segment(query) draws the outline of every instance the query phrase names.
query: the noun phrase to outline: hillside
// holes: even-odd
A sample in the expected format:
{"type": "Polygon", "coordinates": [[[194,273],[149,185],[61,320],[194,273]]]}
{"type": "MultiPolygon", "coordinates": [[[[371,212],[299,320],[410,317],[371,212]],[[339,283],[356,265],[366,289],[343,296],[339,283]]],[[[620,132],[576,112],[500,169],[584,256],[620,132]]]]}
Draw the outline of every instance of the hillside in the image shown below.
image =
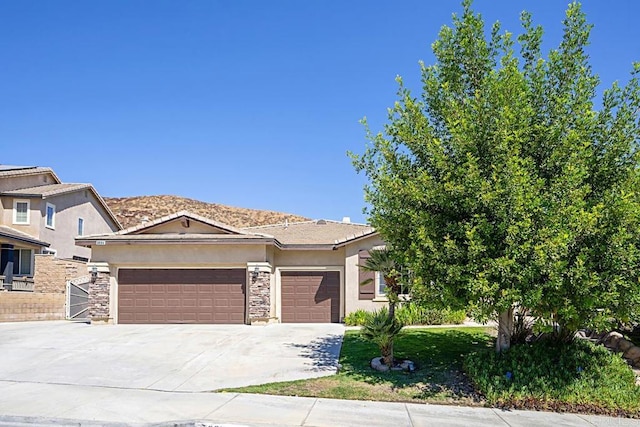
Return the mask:
{"type": "Polygon", "coordinates": [[[160,195],[158,196],[143,196],[116,198],[104,198],[107,204],[121,224],[126,228],[140,224],[143,218],[146,217],[151,220],[184,210],[236,227],[243,227],[283,223],[286,219],[291,222],[308,220],[309,219],[298,215],[269,211],[234,207],[213,203],[209,203],[177,196],[160,195]]]}

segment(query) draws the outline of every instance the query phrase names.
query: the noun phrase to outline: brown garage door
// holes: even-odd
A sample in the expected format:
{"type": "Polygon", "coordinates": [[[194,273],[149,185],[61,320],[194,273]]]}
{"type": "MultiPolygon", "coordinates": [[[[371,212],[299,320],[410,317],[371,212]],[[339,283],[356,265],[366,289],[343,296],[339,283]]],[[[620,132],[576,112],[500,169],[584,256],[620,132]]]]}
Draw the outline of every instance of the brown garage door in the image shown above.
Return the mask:
{"type": "Polygon", "coordinates": [[[244,323],[246,269],[120,269],[118,276],[118,323],[175,323],[238,324],[244,323]]]}
{"type": "Polygon", "coordinates": [[[282,321],[288,323],[339,323],[340,307],[340,277],[338,271],[330,272],[281,272],[282,304],[282,321]]]}

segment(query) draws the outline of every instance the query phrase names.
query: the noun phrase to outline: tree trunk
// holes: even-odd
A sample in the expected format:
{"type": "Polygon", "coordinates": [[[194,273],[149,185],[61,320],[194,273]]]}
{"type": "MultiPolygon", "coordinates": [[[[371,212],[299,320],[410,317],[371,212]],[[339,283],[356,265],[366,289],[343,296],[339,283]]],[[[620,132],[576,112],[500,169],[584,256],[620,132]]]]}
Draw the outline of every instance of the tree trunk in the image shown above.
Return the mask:
{"type": "Polygon", "coordinates": [[[389,306],[388,317],[390,322],[395,320],[395,307],[396,303],[395,302],[389,301],[389,306]]]}
{"type": "Polygon", "coordinates": [[[499,314],[498,321],[498,335],[496,341],[496,352],[500,353],[509,350],[511,343],[511,337],[513,333],[514,319],[514,313],[513,306],[507,310],[499,314]]]}
{"type": "Polygon", "coordinates": [[[389,366],[390,369],[393,365],[393,359],[394,361],[393,352],[393,340],[385,349],[385,350],[382,355],[384,364],[388,366],[389,366]]]}

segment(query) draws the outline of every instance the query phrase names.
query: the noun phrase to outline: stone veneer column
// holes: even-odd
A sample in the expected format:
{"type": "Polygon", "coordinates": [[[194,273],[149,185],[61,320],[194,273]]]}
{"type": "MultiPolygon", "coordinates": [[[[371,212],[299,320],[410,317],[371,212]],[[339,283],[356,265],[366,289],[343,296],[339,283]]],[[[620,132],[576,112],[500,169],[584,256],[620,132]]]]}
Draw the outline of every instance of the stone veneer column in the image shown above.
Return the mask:
{"type": "Polygon", "coordinates": [[[92,324],[109,323],[113,323],[110,314],[110,271],[108,263],[90,263],[86,265],[92,278],[89,287],[89,313],[92,324]]]}
{"type": "Polygon", "coordinates": [[[271,315],[271,264],[264,262],[251,262],[247,264],[248,279],[249,281],[248,291],[249,295],[248,300],[248,312],[250,324],[268,323],[276,320],[271,315]]]}

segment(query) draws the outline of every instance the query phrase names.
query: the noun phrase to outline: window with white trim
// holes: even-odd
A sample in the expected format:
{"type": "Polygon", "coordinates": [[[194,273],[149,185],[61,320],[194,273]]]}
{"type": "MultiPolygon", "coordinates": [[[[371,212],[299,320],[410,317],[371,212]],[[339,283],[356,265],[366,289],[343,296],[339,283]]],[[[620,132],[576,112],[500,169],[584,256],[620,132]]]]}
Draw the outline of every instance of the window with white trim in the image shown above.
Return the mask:
{"type": "Polygon", "coordinates": [[[84,219],[82,218],[78,218],[78,225],[77,232],[78,236],[80,236],[84,235],[84,219]]]}
{"type": "Polygon", "coordinates": [[[45,224],[47,228],[55,229],[55,217],[56,209],[55,205],[54,205],[50,203],[46,203],[46,219],[45,224]]]}
{"type": "Polygon", "coordinates": [[[23,225],[29,224],[30,220],[30,200],[14,200],[13,213],[13,223],[16,224],[25,224],[23,225]]]}
{"type": "Polygon", "coordinates": [[[29,249],[14,249],[14,255],[13,274],[17,276],[32,276],[32,271],[33,251],[29,249]]]}
{"type": "MultiPolygon", "coordinates": [[[[375,272],[375,298],[386,298],[386,286],[383,275],[379,272],[375,272]]],[[[407,285],[401,285],[401,291],[399,295],[407,296],[409,294],[407,285]]]]}

